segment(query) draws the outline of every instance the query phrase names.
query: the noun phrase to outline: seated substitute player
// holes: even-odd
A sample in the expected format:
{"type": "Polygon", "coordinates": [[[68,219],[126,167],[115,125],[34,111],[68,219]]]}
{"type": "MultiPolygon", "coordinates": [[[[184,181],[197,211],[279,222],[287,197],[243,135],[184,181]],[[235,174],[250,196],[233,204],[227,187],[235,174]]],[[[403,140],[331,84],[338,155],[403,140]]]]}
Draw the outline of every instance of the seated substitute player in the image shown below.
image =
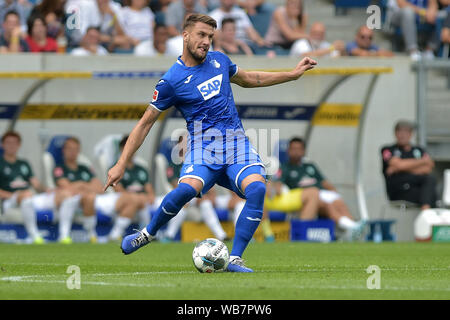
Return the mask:
{"type": "MultiPolygon", "coordinates": [[[[304,161],[305,149],[305,142],[300,137],[294,137],[289,142],[288,151],[288,163],[282,164],[278,174],[278,180],[289,188],[291,192],[295,190],[299,193],[308,193],[309,198],[314,196],[310,194],[310,188],[313,188],[314,192],[318,194],[318,209],[315,213],[312,209],[307,211],[308,215],[304,215],[307,203],[305,203],[305,207],[302,211],[301,219],[312,219],[316,218],[318,213],[333,220],[337,226],[346,232],[346,239],[356,240],[360,235],[365,225],[365,221],[356,222],[342,198],[337,192],[335,187],[324,177],[315,164],[304,161]]],[[[278,190],[282,189],[278,186],[278,190]]]]}
{"type": "Polygon", "coordinates": [[[75,137],[68,137],[64,143],[63,148],[63,154],[64,164],[55,167],[53,175],[58,188],[66,189],[77,195],[70,204],[72,210],[68,210],[66,215],[60,213],[59,238],[59,242],[67,244],[73,243],[70,237],[70,232],[75,211],[81,206],[83,211],[83,227],[87,231],[91,242],[97,242],[96,225],[97,221],[96,210],[100,210],[104,214],[112,217],[119,213],[115,220],[113,227],[109,235],[109,240],[119,240],[125,230],[130,224],[138,208],[138,204],[130,194],[126,193],[112,193],[102,194],[102,187],[101,183],[92,170],[84,165],[78,163],[78,156],[80,152],[80,141],[75,137]]]}
{"type": "Polygon", "coordinates": [[[243,264],[242,255],[258,226],[262,216],[265,192],[265,170],[259,156],[248,140],[236,109],[231,88],[231,82],[247,88],[269,86],[298,79],[305,72],[313,68],[316,62],[309,58],[302,59],[293,70],[281,72],[246,71],[239,68],[223,53],[209,51],[217,24],[215,20],[206,15],[192,14],[186,19],[183,29],[183,53],[156,86],[152,101],[143,116],[133,130],[116,165],[110,169],[104,189],[117,184],[123,176],[126,164],[142,143],[161,112],[173,106],[180,110],[187,123],[190,138],[178,186],[166,195],[150,224],[141,231],[124,238],[121,246],[124,253],[129,254],[146,245],[154,238],[158,229],[174,217],[185,204],[195,197],[203,195],[216,183],[232,190],[245,199],[246,203],[236,224],[233,245],[227,270],[231,272],[254,272],[243,264]]]}
{"type": "Polygon", "coordinates": [[[414,125],[408,121],[401,120],[395,126],[395,131],[396,143],[388,146],[384,146],[381,150],[383,165],[383,174],[385,178],[387,194],[390,200],[405,200],[420,205],[422,210],[437,206],[436,205],[437,196],[436,191],[436,180],[432,173],[434,166],[434,162],[423,147],[412,145],[411,140],[414,129],[414,125]]]}
{"type": "MultiPolygon", "coordinates": [[[[117,185],[114,190],[117,192],[127,192],[131,195],[135,195],[134,199],[138,204],[139,224],[144,227],[150,223],[150,210],[162,201],[162,197],[155,197],[154,189],[152,185],[149,181],[149,177],[147,169],[136,163],[131,159],[127,164],[123,179],[117,185]]],[[[121,153],[128,138],[128,134],[122,138],[119,144],[120,153],[121,153]]]]}
{"type": "Polygon", "coordinates": [[[38,244],[45,243],[38,231],[36,216],[36,210],[46,210],[55,209],[61,206],[60,210],[65,210],[64,203],[66,199],[70,198],[71,194],[63,190],[53,192],[45,188],[34,175],[31,167],[27,160],[17,158],[17,154],[21,145],[22,140],[20,134],[14,131],[7,131],[2,137],[1,141],[4,152],[3,156],[0,160],[0,199],[2,203],[1,209],[5,211],[11,208],[20,207],[23,216],[25,228],[33,243],[38,244]],[[35,191],[43,192],[35,195],[35,191]]]}

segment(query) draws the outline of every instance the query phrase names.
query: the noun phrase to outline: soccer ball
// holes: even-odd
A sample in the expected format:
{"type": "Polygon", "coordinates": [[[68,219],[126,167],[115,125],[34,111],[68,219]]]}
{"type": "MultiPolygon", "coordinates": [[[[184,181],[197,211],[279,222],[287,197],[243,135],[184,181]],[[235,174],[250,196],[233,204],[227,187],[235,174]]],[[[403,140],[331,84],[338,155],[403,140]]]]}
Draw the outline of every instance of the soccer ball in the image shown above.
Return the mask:
{"type": "Polygon", "coordinates": [[[227,247],[222,241],[212,238],[207,239],[202,241],[195,246],[192,256],[194,265],[200,273],[205,273],[220,272],[226,270],[229,262],[229,252],[227,247]]]}

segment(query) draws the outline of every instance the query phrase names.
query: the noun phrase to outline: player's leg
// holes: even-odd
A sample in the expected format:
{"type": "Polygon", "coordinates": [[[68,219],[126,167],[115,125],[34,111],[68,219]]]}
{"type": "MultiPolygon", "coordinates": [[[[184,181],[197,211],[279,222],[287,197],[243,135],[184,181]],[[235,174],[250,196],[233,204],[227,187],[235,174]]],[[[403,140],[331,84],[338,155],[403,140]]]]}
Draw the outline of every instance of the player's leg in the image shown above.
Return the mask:
{"type": "Polygon", "coordinates": [[[81,195],[76,195],[67,198],[62,201],[59,210],[59,242],[64,244],[68,244],[72,243],[70,236],[70,232],[72,225],[73,218],[76,211],[80,206],[81,199],[81,195]]]}
{"type": "Polygon", "coordinates": [[[345,239],[350,240],[355,240],[360,237],[365,226],[365,221],[355,221],[350,212],[347,206],[344,202],[341,197],[337,192],[328,190],[320,190],[319,196],[320,200],[320,210],[322,214],[331,219],[335,222],[338,227],[346,231],[345,239]]]}
{"type": "MultiPolygon", "coordinates": [[[[163,242],[169,242],[173,241],[181,227],[187,216],[187,212],[185,208],[181,208],[177,215],[176,215],[168,222],[167,227],[161,240],[163,242]]],[[[192,199],[191,201],[192,201],[196,199],[192,199]]]]}
{"type": "Polygon", "coordinates": [[[261,226],[265,241],[268,242],[273,242],[275,241],[275,237],[273,231],[271,227],[271,222],[269,217],[269,213],[267,209],[265,207],[263,210],[263,214],[261,224],[261,226]]]}
{"type": "Polygon", "coordinates": [[[96,234],[97,219],[95,207],[95,201],[97,194],[93,192],[84,192],[81,196],[81,205],[83,213],[83,219],[82,221],[83,229],[87,232],[90,242],[95,243],[97,242],[97,232],[96,234]]]}
{"type": "Polygon", "coordinates": [[[183,206],[198,194],[199,194],[203,187],[203,181],[197,178],[187,177],[181,180],[177,187],[167,194],[164,198],[161,204],[156,211],[149,225],[142,230],[134,234],[127,236],[123,239],[121,247],[124,254],[130,254],[148,243],[155,238],[157,231],[168,222],[180,211],[183,206]]]}
{"type": "Polygon", "coordinates": [[[227,234],[223,229],[221,225],[216,212],[213,205],[213,195],[209,192],[203,196],[199,201],[198,206],[204,222],[212,232],[217,239],[223,241],[227,238],[227,234]]]}
{"type": "Polygon", "coordinates": [[[17,193],[15,201],[19,204],[23,217],[24,221],[24,225],[27,232],[31,239],[32,239],[33,243],[40,244],[44,242],[38,231],[37,222],[36,212],[33,206],[33,193],[29,190],[24,190],[17,193]]]}
{"type": "Polygon", "coordinates": [[[298,217],[302,220],[311,220],[316,219],[319,211],[319,206],[320,202],[319,197],[319,189],[314,187],[309,188],[304,188],[301,194],[302,207],[298,217]]]}
{"type": "Polygon", "coordinates": [[[253,272],[253,270],[244,266],[242,258],[243,253],[258,227],[263,215],[264,200],[266,191],[265,176],[265,170],[260,164],[250,165],[233,164],[229,166],[227,170],[227,175],[230,181],[230,185],[237,194],[247,200],[236,222],[235,233],[232,249],[230,255],[230,263],[227,270],[231,272],[253,272]]]}
{"type": "Polygon", "coordinates": [[[114,212],[119,214],[115,218],[113,227],[109,235],[110,240],[116,241],[121,239],[127,227],[131,224],[132,220],[135,216],[139,208],[140,204],[137,200],[135,195],[128,193],[124,192],[119,194],[119,196],[115,198],[114,212]]]}

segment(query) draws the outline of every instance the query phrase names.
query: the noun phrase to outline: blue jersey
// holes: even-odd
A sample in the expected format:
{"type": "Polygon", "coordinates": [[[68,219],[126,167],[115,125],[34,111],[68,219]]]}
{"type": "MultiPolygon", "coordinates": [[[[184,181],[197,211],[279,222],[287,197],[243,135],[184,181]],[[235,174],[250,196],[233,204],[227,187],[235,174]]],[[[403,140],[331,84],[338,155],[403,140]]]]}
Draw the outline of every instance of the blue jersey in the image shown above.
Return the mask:
{"type": "Polygon", "coordinates": [[[256,160],[256,156],[250,158],[244,154],[257,154],[249,143],[238,115],[232,93],[230,79],[237,73],[238,68],[225,54],[218,52],[208,52],[204,62],[194,67],[187,67],[179,57],[176,62],[165,74],[156,85],[151,104],[156,110],[163,111],[174,105],[181,112],[186,121],[190,137],[185,162],[202,163],[243,163],[256,160]]]}

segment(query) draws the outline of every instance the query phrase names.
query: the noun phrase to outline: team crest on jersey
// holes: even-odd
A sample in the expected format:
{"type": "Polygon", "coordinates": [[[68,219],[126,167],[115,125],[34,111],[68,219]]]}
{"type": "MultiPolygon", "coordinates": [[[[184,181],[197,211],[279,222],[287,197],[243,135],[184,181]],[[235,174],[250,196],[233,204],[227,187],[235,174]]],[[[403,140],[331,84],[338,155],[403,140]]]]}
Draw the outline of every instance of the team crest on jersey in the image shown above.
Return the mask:
{"type": "Polygon", "coordinates": [[[157,100],[159,93],[159,91],[155,89],[152,97],[152,102],[155,102],[157,100]]]}
{"type": "Polygon", "coordinates": [[[197,88],[200,92],[205,100],[207,100],[219,94],[221,87],[223,75],[221,74],[220,74],[204,82],[197,86],[197,88]]]}
{"type": "Polygon", "coordinates": [[[219,62],[218,62],[214,59],[215,60],[211,60],[211,64],[213,64],[215,68],[220,68],[220,66],[221,66],[219,62]]]}

